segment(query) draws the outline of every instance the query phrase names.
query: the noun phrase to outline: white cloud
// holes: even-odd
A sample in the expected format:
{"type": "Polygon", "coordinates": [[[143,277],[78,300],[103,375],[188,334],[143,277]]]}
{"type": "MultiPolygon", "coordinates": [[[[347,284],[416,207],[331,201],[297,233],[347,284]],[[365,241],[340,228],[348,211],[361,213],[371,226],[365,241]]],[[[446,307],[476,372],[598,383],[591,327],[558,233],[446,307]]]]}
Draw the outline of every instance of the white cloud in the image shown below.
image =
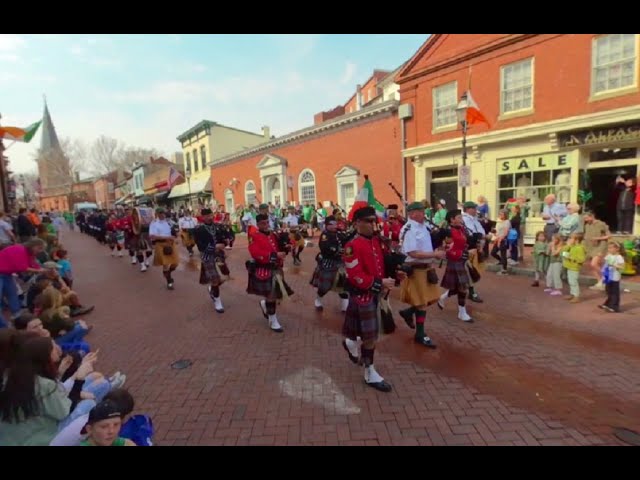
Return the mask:
{"type": "Polygon", "coordinates": [[[27,45],[25,39],[18,35],[12,34],[0,34],[0,51],[14,51],[27,45]]]}
{"type": "Polygon", "coordinates": [[[350,84],[355,77],[357,70],[357,66],[354,62],[348,61],[345,66],[345,70],[342,77],[340,81],[343,84],[350,84]]]}

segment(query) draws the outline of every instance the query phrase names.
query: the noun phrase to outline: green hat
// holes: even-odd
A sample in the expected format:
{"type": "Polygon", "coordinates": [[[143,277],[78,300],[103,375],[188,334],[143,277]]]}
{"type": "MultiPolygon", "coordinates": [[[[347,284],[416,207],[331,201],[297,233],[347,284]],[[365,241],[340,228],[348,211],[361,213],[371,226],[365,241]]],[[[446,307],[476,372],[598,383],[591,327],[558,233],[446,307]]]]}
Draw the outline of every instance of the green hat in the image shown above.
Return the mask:
{"type": "Polygon", "coordinates": [[[157,214],[166,213],[164,208],[162,207],[158,207],[157,209],[156,207],[155,213],[157,214]]]}
{"type": "Polygon", "coordinates": [[[267,209],[269,208],[268,204],[266,204],[262,203],[264,204],[260,204],[258,208],[261,209],[267,209]]]}
{"type": "Polygon", "coordinates": [[[421,210],[421,211],[425,209],[423,203],[421,202],[414,202],[410,204],[409,204],[407,208],[407,212],[421,210]]]}
{"type": "Polygon", "coordinates": [[[473,208],[477,208],[477,204],[472,201],[468,201],[464,203],[463,206],[464,209],[473,208]]]}

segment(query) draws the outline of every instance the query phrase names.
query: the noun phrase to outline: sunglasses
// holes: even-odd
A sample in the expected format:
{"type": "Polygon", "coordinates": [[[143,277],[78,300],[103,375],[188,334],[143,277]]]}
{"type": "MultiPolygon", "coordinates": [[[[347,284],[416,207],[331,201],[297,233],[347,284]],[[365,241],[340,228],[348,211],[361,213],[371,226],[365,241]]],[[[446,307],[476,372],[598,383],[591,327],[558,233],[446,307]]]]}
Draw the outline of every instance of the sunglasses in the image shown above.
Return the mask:
{"type": "Polygon", "coordinates": [[[366,223],[370,224],[374,224],[375,223],[377,219],[375,218],[362,218],[364,219],[360,219],[360,221],[366,223]]]}

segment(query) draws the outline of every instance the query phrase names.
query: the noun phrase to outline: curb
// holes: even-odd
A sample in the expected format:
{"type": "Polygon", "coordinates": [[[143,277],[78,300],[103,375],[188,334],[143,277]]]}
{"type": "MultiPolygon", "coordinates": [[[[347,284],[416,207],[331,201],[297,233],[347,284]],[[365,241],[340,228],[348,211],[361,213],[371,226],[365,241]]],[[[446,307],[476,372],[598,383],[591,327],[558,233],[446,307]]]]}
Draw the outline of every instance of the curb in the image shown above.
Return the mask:
{"type": "MultiPolygon", "coordinates": [[[[534,277],[534,269],[515,266],[515,267],[509,265],[508,270],[510,274],[514,274],[520,276],[534,277]]],[[[628,282],[623,280],[621,283],[621,288],[633,292],[640,292],[640,283],[634,282],[628,282]]],[[[579,275],[579,284],[582,286],[591,286],[597,282],[593,277],[589,277],[584,275],[579,275]]],[[[501,266],[493,264],[485,267],[486,271],[496,272],[500,270],[501,266]]]]}

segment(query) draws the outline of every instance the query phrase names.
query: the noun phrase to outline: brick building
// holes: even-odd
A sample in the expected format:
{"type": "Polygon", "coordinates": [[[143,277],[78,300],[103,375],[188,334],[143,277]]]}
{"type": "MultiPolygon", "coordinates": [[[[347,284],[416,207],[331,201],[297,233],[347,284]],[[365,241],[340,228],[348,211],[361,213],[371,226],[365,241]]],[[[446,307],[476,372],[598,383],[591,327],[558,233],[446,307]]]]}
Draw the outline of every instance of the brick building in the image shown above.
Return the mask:
{"type": "MultiPolygon", "coordinates": [[[[468,89],[470,66],[472,95],[491,126],[473,125],[468,132],[468,164],[471,168],[470,187],[466,189],[467,198],[475,199],[479,195],[487,196],[493,216],[508,198],[521,194],[530,198],[532,219],[527,222],[527,241],[543,226],[540,214],[544,195],[554,192],[562,202],[578,202],[580,190],[591,190],[594,199],[588,203],[612,227],[616,224],[613,188],[617,176],[634,177],[638,174],[640,138],[640,92],[638,82],[639,34],[434,34],[418,51],[395,78],[400,87],[401,102],[412,106],[414,116],[406,121],[406,147],[402,154],[413,163],[416,195],[434,200],[444,197],[452,201],[463,198],[458,183],[458,173],[462,156],[461,129],[456,116],[456,108],[462,94],[468,89]]],[[[638,217],[634,228],[638,232],[638,217]]]]}

